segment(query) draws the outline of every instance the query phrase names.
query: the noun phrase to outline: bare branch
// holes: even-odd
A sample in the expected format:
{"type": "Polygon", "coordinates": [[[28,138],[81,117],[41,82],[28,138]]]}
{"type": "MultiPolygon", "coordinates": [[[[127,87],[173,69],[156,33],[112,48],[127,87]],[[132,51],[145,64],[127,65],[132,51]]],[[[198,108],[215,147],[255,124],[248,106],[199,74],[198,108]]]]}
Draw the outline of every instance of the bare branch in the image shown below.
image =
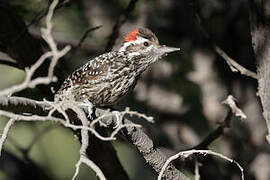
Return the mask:
{"type": "MultiPolygon", "coordinates": [[[[90,167],[97,175],[101,180],[106,180],[106,179],[103,173],[100,169],[93,161],[89,160],[86,156],[86,150],[89,144],[89,137],[88,130],[82,129],[81,130],[81,142],[82,144],[80,150],[80,157],[77,163],[76,164],[76,170],[74,175],[72,179],[73,180],[77,177],[81,163],[83,163],[90,167]]],[[[70,107],[75,111],[81,121],[83,127],[88,127],[89,123],[85,114],[81,108],[74,106],[70,107]]]]}
{"type": "Polygon", "coordinates": [[[72,179],[73,180],[75,180],[79,172],[80,165],[83,163],[87,165],[87,166],[92,168],[96,172],[98,177],[102,180],[106,180],[106,178],[103,174],[101,170],[99,169],[97,165],[92,162],[94,161],[89,160],[87,157],[83,156],[81,156],[79,160],[76,164],[76,166],[75,164],[76,170],[72,179]]]}
{"type": "Polygon", "coordinates": [[[218,127],[214,130],[205,138],[204,139],[201,143],[190,149],[206,149],[208,146],[222,135],[223,135],[223,133],[224,129],[230,127],[231,117],[232,114],[231,111],[229,111],[224,120],[219,127],[218,127]]]}
{"type": "MultiPolygon", "coordinates": [[[[20,121],[45,121],[49,120],[60,123],[64,126],[76,130],[84,129],[90,131],[91,133],[96,132],[92,128],[79,125],[75,125],[67,123],[66,119],[62,119],[63,115],[56,112],[50,117],[47,116],[52,111],[54,106],[46,101],[35,101],[30,99],[19,97],[0,97],[0,109],[6,110],[4,111],[0,111],[0,115],[1,115],[15,119],[22,119],[20,121]],[[11,113],[6,111],[11,111],[18,113],[25,112],[33,114],[38,114],[40,115],[28,116],[11,113]]],[[[125,117],[123,120],[123,127],[125,127],[125,131],[122,131],[126,136],[131,143],[137,148],[140,153],[145,159],[148,164],[158,173],[159,173],[163,165],[166,161],[166,157],[159,149],[155,147],[152,140],[144,133],[142,129],[137,127],[129,120],[125,117]]],[[[102,123],[109,127],[110,125],[117,126],[117,119],[115,114],[108,115],[108,110],[105,110],[97,108],[96,111],[96,116],[99,117],[103,115],[102,123]]],[[[188,178],[174,167],[171,165],[169,170],[165,171],[164,176],[170,179],[188,180],[188,178]]],[[[88,109],[84,106],[82,106],[84,112],[88,112],[88,109]]],[[[68,117],[74,117],[67,112],[68,117]]],[[[108,141],[110,137],[105,137],[108,141]]],[[[62,104],[60,106],[64,107],[62,104]]]]}
{"type": "Polygon", "coordinates": [[[240,117],[241,119],[242,120],[247,118],[245,114],[243,113],[241,109],[237,107],[235,101],[236,99],[231,95],[229,95],[226,100],[223,101],[222,104],[225,104],[229,106],[230,107],[230,111],[227,113],[226,117],[219,127],[217,128],[213,131],[199,144],[192,148],[190,149],[204,149],[208,147],[211,143],[220,137],[223,133],[224,129],[230,127],[232,112],[236,117],[240,117]]]}
{"type": "Polygon", "coordinates": [[[120,16],[115,24],[113,28],[113,30],[109,38],[109,40],[106,46],[105,50],[106,52],[111,51],[115,43],[115,42],[119,35],[119,31],[122,25],[125,23],[129,16],[132,11],[133,11],[138,0],[130,0],[130,1],[126,9],[124,10],[123,15],[120,16]]]}
{"type": "Polygon", "coordinates": [[[221,103],[228,105],[231,109],[233,113],[234,113],[236,117],[240,117],[241,120],[243,120],[247,118],[247,117],[242,111],[240,108],[238,108],[235,102],[236,98],[235,98],[231,95],[229,95],[226,100],[225,100],[221,103]]]}
{"type": "MultiPolygon", "coordinates": [[[[55,36],[54,38],[57,43],[60,47],[63,47],[67,45],[73,46],[71,47],[76,50],[76,49],[78,45],[78,39],[73,38],[71,37],[67,37],[69,38],[59,36],[55,36]]],[[[91,53],[101,53],[103,52],[102,48],[104,48],[103,46],[95,44],[96,45],[87,44],[89,43],[83,42],[85,43],[81,44],[80,49],[81,50],[91,53]]],[[[34,36],[38,39],[43,39],[41,35],[40,29],[33,27],[29,29],[29,30],[33,36],[34,36]]]]}
{"type": "MultiPolygon", "coordinates": [[[[51,56],[51,53],[47,52],[48,53],[43,54],[40,58],[30,69],[26,68],[25,70],[26,72],[26,76],[24,80],[21,84],[12,86],[12,87],[5,89],[0,92],[0,96],[9,96],[16,92],[18,92],[29,87],[34,87],[38,84],[43,84],[41,83],[47,84],[51,82],[52,81],[48,78],[40,78],[42,77],[37,78],[32,81],[31,79],[35,71],[47,58],[51,56]]],[[[57,79],[52,79],[55,80],[57,79]]]]}
{"type": "Polygon", "coordinates": [[[101,26],[97,26],[87,29],[86,31],[81,38],[76,48],[80,48],[87,37],[89,33],[98,29],[102,27],[102,24],[101,26]]]}
{"type": "MultiPolygon", "coordinates": [[[[46,16],[49,10],[49,8],[50,6],[47,7],[38,12],[37,14],[31,21],[27,26],[27,28],[28,28],[33,25],[39,22],[42,18],[46,16]]],[[[70,0],[65,0],[60,3],[58,4],[57,5],[55,9],[58,9],[62,7],[68,3],[69,1],[70,0]]]]}
{"type": "Polygon", "coordinates": [[[190,156],[195,154],[199,154],[205,156],[210,154],[230,162],[236,164],[239,169],[240,169],[241,173],[241,179],[244,180],[244,171],[242,167],[239,163],[234,160],[227,157],[219,153],[211,151],[212,150],[189,150],[187,151],[183,151],[176,154],[168,158],[166,162],[163,166],[158,177],[158,180],[161,180],[163,175],[163,174],[170,163],[174,160],[178,159],[179,157],[184,158],[186,158],[190,156]]]}
{"type": "Polygon", "coordinates": [[[257,74],[247,69],[239,64],[225,53],[221,48],[216,45],[214,45],[214,48],[217,54],[219,54],[227,63],[232,71],[233,72],[239,72],[243,75],[245,75],[249,77],[251,77],[255,79],[257,79],[257,74]]]}
{"type": "Polygon", "coordinates": [[[53,75],[54,68],[58,60],[63,56],[70,50],[70,46],[65,46],[62,50],[58,51],[57,46],[53,39],[51,32],[52,28],[51,20],[53,13],[55,7],[58,1],[54,0],[52,4],[49,9],[48,15],[46,19],[46,28],[42,28],[42,35],[44,39],[45,39],[51,49],[52,50],[42,55],[30,68],[26,68],[25,70],[26,72],[26,76],[24,80],[21,84],[17,85],[14,86],[1,91],[0,96],[5,96],[3,95],[9,96],[16,92],[20,91],[27,88],[33,88],[37,85],[42,84],[48,84],[52,82],[54,82],[58,79],[53,75]],[[46,77],[38,77],[32,80],[33,75],[38,68],[43,64],[46,59],[51,57],[51,62],[48,71],[48,76],[46,77]]]}
{"type": "Polygon", "coordinates": [[[19,69],[22,69],[17,63],[6,60],[4,60],[0,59],[0,64],[5,65],[19,69]]]}
{"type": "MultiPolygon", "coordinates": [[[[88,146],[89,135],[88,133],[89,131],[94,134],[98,136],[103,140],[113,140],[117,132],[122,128],[127,126],[122,126],[117,129],[111,137],[104,137],[98,134],[96,130],[88,126],[89,124],[88,120],[85,115],[84,111],[74,103],[69,102],[48,102],[47,100],[46,105],[49,111],[48,115],[42,116],[29,114],[21,110],[19,112],[20,114],[16,114],[8,111],[0,110],[0,115],[5,116],[11,118],[11,119],[7,124],[4,130],[4,134],[1,138],[1,143],[0,151],[2,150],[2,146],[4,142],[7,137],[8,132],[13,122],[18,121],[53,121],[58,122],[67,127],[71,128],[74,130],[80,129],[81,133],[82,143],[80,151],[80,157],[74,177],[75,180],[76,175],[79,171],[80,164],[83,163],[87,165],[96,172],[97,176],[101,179],[104,180],[106,179],[99,167],[94,164],[91,160],[87,159],[86,154],[86,150],[88,146]],[[76,113],[82,125],[75,125],[71,124],[68,116],[66,112],[64,112],[68,109],[70,109],[76,113]],[[65,119],[60,118],[51,116],[59,109],[60,117],[64,117],[65,119]],[[65,104],[62,108],[56,105],[59,103],[65,104]]],[[[20,84],[7,89],[1,92],[0,96],[7,96],[24,89],[30,87],[34,87],[39,84],[49,84],[49,83],[57,80],[54,74],[54,70],[55,66],[59,59],[63,56],[70,50],[70,46],[65,46],[62,50],[58,50],[57,45],[51,33],[52,29],[52,18],[56,7],[58,3],[58,0],[55,0],[50,4],[46,18],[46,28],[41,29],[42,36],[49,46],[51,51],[44,54],[36,61],[36,63],[29,68],[26,68],[26,76],[24,81],[20,84]],[[38,77],[32,80],[32,77],[34,73],[43,63],[47,58],[51,58],[51,61],[49,65],[47,77],[38,77]]]]}
{"type": "MultiPolygon", "coordinates": [[[[193,17],[193,19],[195,23],[198,27],[198,28],[202,33],[205,37],[206,38],[208,39],[212,46],[215,52],[224,59],[229,66],[233,73],[234,72],[239,72],[243,75],[245,75],[252,78],[257,79],[257,74],[245,68],[239,64],[233,59],[226,54],[220,47],[216,45],[215,41],[211,38],[210,34],[205,30],[201,24],[201,18],[199,14],[193,6],[194,19],[193,17]]],[[[193,5],[193,3],[190,4],[193,5]]]]}
{"type": "Polygon", "coordinates": [[[7,138],[8,134],[9,131],[11,127],[15,121],[14,119],[10,119],[7,123],[5,127],[1,136],[0,143],[0,157],[1,155],[1,154],[2,150],[1,152],[4,143],[7,138]]]}
{"type": "Polygon", "coordinates": [[[197,161],[195,161],[195,175],[194,180],[200,180],[199,167],[200,166],[202,165],[197,161]]]}
{"type": "MultiPolygon", "coordinates": [[[[95,127],[89,127],[89,123],[84,111],[79,107],[77,105],[75,102],[66,101],[56,102],[57,103],[53,102],[44,101],[48,105],[52,107],[46,108],[48,110],[50,109],[49,113],[48,111],[48,116],[28,115],[22,115],[16,114],[6,111],[0,110],[0,115],[1,115],[14,119],[14,121],[53,121],[58,122],[65,126],[66,127],[72,128],[74,130],[80,129],[81,132],[82,144],[80,152],[80,157],[77,163],[76,164],[76,170],[73,179],[75,179],[79,171],[80,165],[81,163],[85,163],[87,165],[96,172],[97,176],[101,179],[104,179],[105,177],[99,168],[92,161],[88,160],[85,159],[87,159],[86,154],[86,150],[88,146],[88,141],[89,137],[88,133],[89,131],[102,140],[113,140],[115,139],[115,135],[123,128],[132,127],[140,127],[140,125],[132,124],[134,123],[124,124],[120,124],[113,132],[110,137],[104,137],[99,134],[94,128],[95,127]],[[60,118],[52,117],[52,111],[56,111],[60,107],[64,108],[63,111],[67,110],[66,109],[66,108],[71,109],[77,114],[79,120],[81,121],[82,125],[75,125],[68,123],[71,122],[60,118]],[[59,103],[61,103],[60,105],[59,107],[59,103]]],[[[3,143],[5,139],[6,139],[9,127],[5,132],[3,138],[3,143]]],[[[107,116],[115,116],[115,114],[111,112],[107,114],[105,115],[107,116]]],[[[127,109],[125,112],[124,110],[122,117],[129,112],[127,109]]],[[[132,116],[136,113],[132,112],[132,116]]],[[[100,117],[100,121],[102,120],[100,117]]],[[[2,150],[1,148],[0,151],[2,150]]]]}

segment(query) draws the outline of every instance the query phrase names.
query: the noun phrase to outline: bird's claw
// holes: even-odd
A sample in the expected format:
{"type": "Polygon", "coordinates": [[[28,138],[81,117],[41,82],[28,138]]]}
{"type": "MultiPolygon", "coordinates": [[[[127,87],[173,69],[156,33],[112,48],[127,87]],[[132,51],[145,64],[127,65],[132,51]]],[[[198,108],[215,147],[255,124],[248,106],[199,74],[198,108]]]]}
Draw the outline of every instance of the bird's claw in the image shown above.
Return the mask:
{"type": "Polygon", "coordinates": [[[112,114],[114,114],[116,118],[116,123],[114,127],[112,128],[115,129],[116,129],[123,124],[121,115],[119,111],[112,111],[112,114]]]}
{"type": "Polygon", "coordinates": [[[90,118],[92,118],[93,111],[93,107],[94,107],[92,103],[88,100],[84,100],[80,105],[87,107],[88,113],[87,117],[90,118]]]}

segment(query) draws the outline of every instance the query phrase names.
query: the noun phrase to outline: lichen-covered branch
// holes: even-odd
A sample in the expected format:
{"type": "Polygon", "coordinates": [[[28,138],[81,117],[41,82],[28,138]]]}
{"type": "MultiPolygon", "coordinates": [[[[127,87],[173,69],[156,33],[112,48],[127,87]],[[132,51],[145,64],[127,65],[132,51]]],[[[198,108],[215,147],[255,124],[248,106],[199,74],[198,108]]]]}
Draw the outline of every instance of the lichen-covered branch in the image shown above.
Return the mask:
{"type": "MultiPolygon", "coordinates": [[[[123,118],[123,125],[125,125],[125,129],[123,131],[127,138],[137,149],[144,158],[149,165],[158,173],[159,173],[167,158],[161,151],[161,150],[155,147],[152,140],[144,133],[142,129],[135,126],[131,126],[132,122],[126,118],[123,118]]],[[[7,111],[10,111],[14,113],[19,113],[23,111],[29,113],[39,115],[33,118],[41,116],[45,116],[49,114],[50,110],[50,103],[43,101],[37,101],[25,98],[19,97],[0,97],[0,109],[7,111]]],[[[171,168],[165,171],[164,174],[165,179],[173,180],[174,179],[185,180],[189,179],[185,175],[178,170],[171,164],[171,168]]],[[[105,124],[108,126],[115,126],[117,123],[117,119],[115,115],[109,116],[105,115],[101,120],[103,124],[105,124]]],[[[52,120],[63,122],[63,124],[67,124],[63,116],[59,113],[55,112],[53,115],[52,120]]],[[[107,113],[107,110],[96,108],[96,116],[99,117],[107,113]]],[[[85,127],[73,125],[68,125],[68,127],[78,129],[82,129],[85,127]]],[[[87,107],[81,107],[86,113],[87,111],[87,107]]],[[[131,111],[131,115],[135,115],[135,112],[131,111]]],[[[26,117],[29,118],[29,116],[26,117]]]]}
{"type": "Polygon", "coordinates": [[[158,180],[161,180],[164,176],[164,172],[170,167],[168,167],[171,163],[172,161],[178,159],[179,157],[186,158],[192,155],[197,154],[205,156],[208,155],[213,155],[220,158],[230,162],[236,164],[239,169],[240,169],[241,173],[241,179],[244,180],[244,171],[242,167],[239,163],[234,160],[227,157],[219,153],[211,151],[212,150],[190,150],[186,151],[182,151],[168,158],[166,162],[163,166],[158,177],[158,180]]]}
{"type": "MultiPolygon", "coordinates": [[[[9,130],[12,126],[12,124],[18,121],[53,121],[58,123],[75,131],[79,131],[81,136],[81,141],[80,156],[76,165],[75,173],[73,179],[77,178],[81,163],[85,164],[95,171],[98,177],[103,180],[107,179],[106,178],[101,168],[87,157],[87,149],[89,145],[89,141],[90,133],[98,139],[102,141],[110,141],[115,139],[115,135],[122,129],[129,140],[138,150],[143,156],[148,164],[158,173],[159,173],[166,160],[166,156],[158,149],[153,144],[152,140],[140,129],[140,125],[134,124],[123,116],[137,116],[149,121],[153,121],[152,117],[148,117],[143,114],[127,109],[121,112],[109,112],[103,109],[97,109],[95,113],[97,117],[94,121],[90,122],[86,115],[90,113],[89,107],[85,107],[75,102],[70,101],[50,102],[45,100],[43,101],[37,101],[25,98],[13,97],[11,95],[27,88],[32,88],[40,84],[48,84],[57,80],[54,74],[55,66],[59,59],[65,55],[70,50],[70,46],[66,46],[60,51],[52,35],[52,19],[54,11],[57,6],[58,0],[54,0],[49,7],[45,22],[46,27],[41,29],[42,36],[49,46],[50,50],[42,55],[34,64],[25,69],[26,73],[26,78],[22,83],[6,89],[0,92],[0,115],[10,118],[4,129],[1,139],[1,152],[3,144],[8,137],[9,130]],[[50,57],[48,72],[45,77],[35,77],[34,74],[39,67],[50,57]],[[105,136],[98,132],[95,125],[97,123],[109,128],[109,127],[115,126],[110,136],[105,136]],[[74,120],[78,123],[73,124],[74,120]]],[[[120,18],[115,27],[114,38],[118,36],[118,32],[120,27],[126,20],[130,12],[133,10],[137,0],[131,0],[129,5],[125,11],[123,16],[120,18]]],[[[171,168],[164,172],[164,176],[167,179],[175,179],[184,180],[188,179],[181,172],[171,165],[171,168]]]]}
{"type": "Polygon", "coordinates": [[[52,50],[45,53],[29,68],[27,66],[26,70],[25,68],[26,76],[24,80],[21,84],[15,85],[6,89],[5,89],[0,92],[0,96],[9,96],[24,89],[29,88],[33,88],[40,84],[48,84],[52,82],[54,82],[58,79],[53,74],[55,66],[59,59],[65,55],[70,49],[70,46],[67,46],[60,50],[57,49],[57,46],[54,40],[51,32],[52,30],[52,24],[51,22],[54,9],[58,2],[59,1],[53,1],[49,9],[48,15],[46,19],[46,28],[42,28],[42,36],[44,39],[48,44],[51,49],[52,50]],[[48,73],[47,77],[39,77],[32,79],[34,74],[36,71],[44,62],[47,58],[51,58],[51,61],[49,66],[48,73]]]}
{"type": "Polygon", "coordinates": [[[1,157],[1,152],[3,145],[6,140],[8,136],[8,133],[11,127],[15,121],[14,119],[10,119],[5,126],[5,127],[2,134],[1,133],[0,144],[0,155],[1,157]]]}

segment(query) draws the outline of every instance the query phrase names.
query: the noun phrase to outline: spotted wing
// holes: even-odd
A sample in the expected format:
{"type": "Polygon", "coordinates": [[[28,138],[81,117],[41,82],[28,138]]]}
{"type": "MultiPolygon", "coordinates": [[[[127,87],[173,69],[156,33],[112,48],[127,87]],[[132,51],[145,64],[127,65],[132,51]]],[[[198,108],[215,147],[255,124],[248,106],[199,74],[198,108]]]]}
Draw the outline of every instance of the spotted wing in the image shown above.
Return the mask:
{"type": "Polygon", "coordinates": [[[122,57],[122,55],[117,52],[108,52],[110,53],[103,54],[91,60],[83,66],[78,69],[71,74],[63,83],[59,91],[63,91],[68,89],[74,86],[81,85],[86,85],[93,84],[93,83],[96,79],[97,81],[103,79],[106,77],[110,69],[114,68],[118,68],[115,66],[119,66],[120,63],[118,63],[122,57]]]}

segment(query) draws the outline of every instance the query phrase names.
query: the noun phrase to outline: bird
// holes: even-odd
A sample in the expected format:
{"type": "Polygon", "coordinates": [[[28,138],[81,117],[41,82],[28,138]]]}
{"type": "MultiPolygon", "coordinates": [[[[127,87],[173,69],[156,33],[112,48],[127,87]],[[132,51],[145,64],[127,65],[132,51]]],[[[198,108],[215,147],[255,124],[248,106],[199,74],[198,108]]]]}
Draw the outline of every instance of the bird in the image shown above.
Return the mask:
{"type": "Polygon", "coordinates": [[[132,30],[125,36],[121,47],[117,50],[116,50],[102,54],[92,59],[69,75],[64,81],[60,88],[55,94],[55,98],[59,101],[66,99],[78,102],[88,102],[97,107],[109,107],[117,104],[124,97],[133,90],[140,76],[149,66],[168,54],[169,53],[180,50],[180,48],[171,47],[159,44],[159,40],[153,32],[147,28],[140,27],[132,30]]]}

